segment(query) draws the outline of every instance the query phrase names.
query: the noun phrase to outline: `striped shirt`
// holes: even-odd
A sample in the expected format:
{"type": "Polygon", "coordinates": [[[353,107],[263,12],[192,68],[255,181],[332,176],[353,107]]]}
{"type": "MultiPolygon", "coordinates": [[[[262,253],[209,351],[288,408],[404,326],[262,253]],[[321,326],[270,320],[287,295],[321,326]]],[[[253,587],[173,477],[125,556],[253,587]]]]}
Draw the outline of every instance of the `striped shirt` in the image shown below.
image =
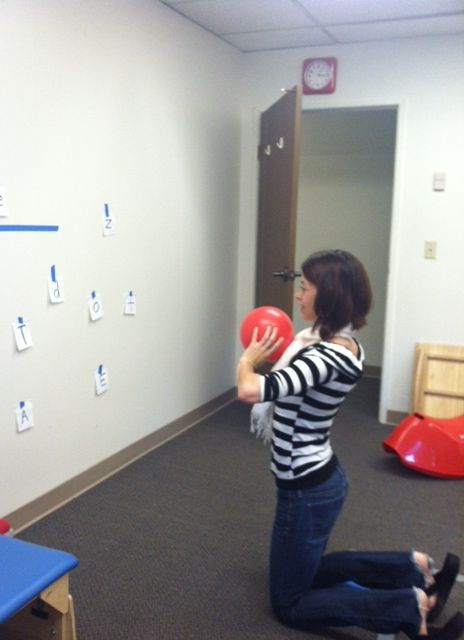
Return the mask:
{"type": "Polygon", "coordinates": [[[364,357],[363,350],[360,343],[357,357],[350,350],[338,344],[327,342],[319,342],[303,349],[295,355],[287,367],[267,374],[261,377],[261,400],[274,402],[271,470],[278,480],[289,481],[302,478],[324,467],[334,457],[330,441],[330,429],[339,408],[347,395],[354,387],[362,374],[364,357]]]}

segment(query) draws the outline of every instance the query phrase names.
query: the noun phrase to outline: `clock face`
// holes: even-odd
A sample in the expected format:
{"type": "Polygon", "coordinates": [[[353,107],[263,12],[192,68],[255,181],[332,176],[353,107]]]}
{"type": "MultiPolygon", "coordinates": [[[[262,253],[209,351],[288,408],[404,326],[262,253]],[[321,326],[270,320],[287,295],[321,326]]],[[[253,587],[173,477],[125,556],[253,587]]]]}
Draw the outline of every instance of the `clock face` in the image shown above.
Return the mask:
{"type": "Polygon", "coordinates": [[[303,92],[307,94],[314,93],[331,93],[335,90],[336,70],[336,58],[316,58],[305,60],[303,67],[303,92]]]}

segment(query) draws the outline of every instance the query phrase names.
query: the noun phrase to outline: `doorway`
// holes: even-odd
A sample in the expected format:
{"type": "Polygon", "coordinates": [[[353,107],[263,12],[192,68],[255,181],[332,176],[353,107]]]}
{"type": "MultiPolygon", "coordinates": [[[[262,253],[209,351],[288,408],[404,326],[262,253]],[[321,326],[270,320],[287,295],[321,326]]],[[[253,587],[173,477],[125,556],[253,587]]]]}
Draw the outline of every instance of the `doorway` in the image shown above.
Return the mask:
{"type": "MultiPolygon", "coordinates": [[[[397,122],[397,107],[378,107],[373,108],[306,110],[301,113],[300,162],[296,230],[295,269],[311,253],[320,249],[335,248],[345,249],[360,258],[369,273],[374,293],[374,304],[366,327],[361,330],[360,337],[366,352],[365,374],[380,377],[382,366],[389,256],[397,122]]],[[[304,327],[295,305],[293,317],[296,331],[304,327]]]]}

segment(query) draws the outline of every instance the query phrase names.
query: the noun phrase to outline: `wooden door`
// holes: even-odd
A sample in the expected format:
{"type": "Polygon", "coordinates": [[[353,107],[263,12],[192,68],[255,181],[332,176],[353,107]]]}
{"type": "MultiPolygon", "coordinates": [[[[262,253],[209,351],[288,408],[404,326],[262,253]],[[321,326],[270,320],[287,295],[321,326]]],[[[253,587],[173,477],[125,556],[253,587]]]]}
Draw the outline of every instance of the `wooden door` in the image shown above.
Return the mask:
{"type": "Polygon", "coordinates": [[[269,305],[279,307],[292,318],[295,245],[298,183],[299,177],[299,147],[301,116],[301,87],[295,87],[288,91],[275,103],[261,115],[259,155],[260,166],[259,174],[258,228],[257,249],[256,306],[269,305]]]}

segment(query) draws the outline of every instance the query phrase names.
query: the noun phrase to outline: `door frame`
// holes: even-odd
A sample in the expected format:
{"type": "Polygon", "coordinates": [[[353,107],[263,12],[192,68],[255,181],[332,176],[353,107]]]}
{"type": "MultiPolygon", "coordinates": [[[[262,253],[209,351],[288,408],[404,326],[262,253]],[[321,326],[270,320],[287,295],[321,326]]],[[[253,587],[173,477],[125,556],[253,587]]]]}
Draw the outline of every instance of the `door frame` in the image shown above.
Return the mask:
{"type": "Polygon", "coordinates": [[[367,110],[395,108],[397,112],[396,138],[394,160],[394,171],[392,187],[392,199],[387,283],[386,292],[382,363],[382,369],[378,418],[381,423],[395,424],[397,416],[393,415],[387,406],[388,399],[391,395],[391,388],[395,369],[392,350],[394,340],[393,329],[393,321],[396,311],[394,302],[396,298],[399,278],[400,236],[400,219],[399,212],[401,201],[404,162],[405,154],[405,117],[407,104],[404,99],[388,101],[340,101],[324,100],[313,104],[308,96],[303,96],[302,105],[302,111],[318,110],[319,111],[340,109],[367,110]]]}
{"type": "MultiPolygon", "coordinates": [[[[331,96],[317,96],[316,100],[311,96],[303,96],[302,110],[357,109],[396,108],[397,112],[397,122],[396,137],[389,250],[389,270],[386,295],[384,333],[384,342],[382,358],[382,374],[378,418],[382,424],[396,424],[398,416],[387,407],[392,394],[392,388],[395,372],[395,363],[393,358],[394,330],[394,318],[397,312],[395,305],[398,290],[400,286],[399,272],[401,229],[400,210],[402,203],[404,172],[406,153],[406,117],[408,105],[407,99],[401,98],[388,100],[338,100],[331,96]]],[[[250,109],[249,118],[243,132],[241,149],[244,162],[241,173],[239,246],[243,251],[237,266],[237,297],[236,324],[238,328],[244,316],[252,308],[255,294],[257,217],[258,209],[258,180],[259,170],[256,151],[259,143],[259,125],[260,109],[255,106],[250,109]]],[[[242,348],[237,332],[236,343],[236,357],[241,353],[242,348]]],[[[272,105],[272,96],[267,103],[272,105]]]]}

